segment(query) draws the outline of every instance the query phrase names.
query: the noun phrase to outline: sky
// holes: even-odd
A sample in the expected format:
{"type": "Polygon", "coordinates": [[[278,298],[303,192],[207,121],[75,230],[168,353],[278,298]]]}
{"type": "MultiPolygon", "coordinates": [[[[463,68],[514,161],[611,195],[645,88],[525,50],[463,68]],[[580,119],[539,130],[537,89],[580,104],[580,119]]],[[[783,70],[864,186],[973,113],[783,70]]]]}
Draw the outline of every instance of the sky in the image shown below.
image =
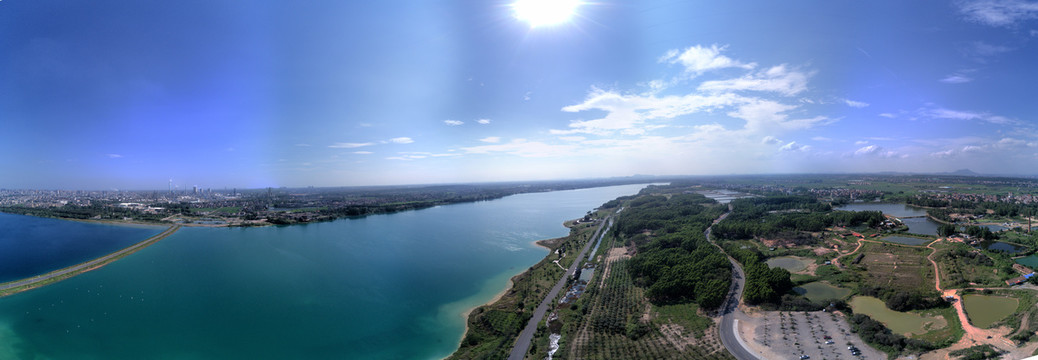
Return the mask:
{"type": "Polygon", "coordinates": [[[2,0],[0,10],[0,188],[117,189],[165,189],[169,181],[182,188],[385,185],[590,178],[635,175],[707,175],[771,173],[942,172],[966,169],[985,174],[1038,175],[1038,2],[1018,0],[777,2],[773,1],[580,1],[564,21],[549,25],[518,16],[513,1],[107,1],[2,0]]]}

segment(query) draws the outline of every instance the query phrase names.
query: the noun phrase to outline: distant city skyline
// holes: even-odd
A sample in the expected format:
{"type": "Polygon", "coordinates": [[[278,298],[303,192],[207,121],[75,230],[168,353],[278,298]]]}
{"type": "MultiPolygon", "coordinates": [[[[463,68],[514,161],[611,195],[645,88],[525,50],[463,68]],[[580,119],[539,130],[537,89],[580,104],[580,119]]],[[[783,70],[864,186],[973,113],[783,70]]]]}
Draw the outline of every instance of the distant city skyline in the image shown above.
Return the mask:
{"type": "Polygon", "coordinates": [[[817,3],[636,1],[580,1],[563,15],[539,18],[524,7],[518,17],[511,1],[249,2],[66,2],[44,1],[0,1],[0,128],[0,188],[165,190],[169,183],[189,192],[198,189],[426,184],[597,178],[634,175],[711,175],[768,173],[941,172],[969,169],[982,174],[1038,175],[1038,108],[1029,98],[1038,91],[1038,2],[1016,0],[967,0],[938,3],[888,1],[817,3]]]}

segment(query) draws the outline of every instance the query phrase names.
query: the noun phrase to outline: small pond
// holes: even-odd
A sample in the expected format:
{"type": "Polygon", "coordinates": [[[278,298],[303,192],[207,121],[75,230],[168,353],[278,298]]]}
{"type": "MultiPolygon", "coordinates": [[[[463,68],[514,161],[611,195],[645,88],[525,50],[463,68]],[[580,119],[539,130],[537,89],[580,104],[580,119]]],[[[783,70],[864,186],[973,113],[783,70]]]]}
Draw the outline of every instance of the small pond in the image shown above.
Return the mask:
{"type": "Polygon", "coordinates": [[[855,296],[849,303],[855,313],[859,313],[867,315],[887,326],[892,332],[900,334],[922,334],[932,330],[947,326],[947,320],[942,316],[924,316],[914,312],[900,312],[889,309],[882,300],[875,297],[867,296],[855,296]]]}
{"type": "Polygon", "coordinates": [[[1038,255],[1031,255],[1023,258],[1017,259],[1016,258],[1015,262],[1031,268],[1038,268],[1038,255]]]}
{"type": "Polygon", "coordinates": [[[819,302],[832,299],[842,299],[851,294],[851,289],[849,289],[838,287],[825,282],[816,281],[804,284],[793,289],[796,293],[801,295],[814,302],[819,302]]]}
{"type": "Polygon", "coordinates": [[[1001,251],[1010,254],[1014,254],[1026,250],[1026,247],[1016,245],[999,241],[995,241],[997,242],[992,242],[986,246],[986,249],[991,250],[997,251],[1001,251]]]}
{"type": "Polygon", "coordinates": [[[815,262],[811,259],[794,256],[783,256],[767,259],[766,264],[770,267],[777,267],[785,269],[791,272],[798,272],[806,270],[810,264],[815,262]]]}
{"type": "Polygon", "coordinates": [[[971,295],[965,295],[963,298],[965,310],[972,324],[980,328],[987,328],[1008,316],[1016,311],[1019,301],[1018,299],[1001,296],[971,295]]]}

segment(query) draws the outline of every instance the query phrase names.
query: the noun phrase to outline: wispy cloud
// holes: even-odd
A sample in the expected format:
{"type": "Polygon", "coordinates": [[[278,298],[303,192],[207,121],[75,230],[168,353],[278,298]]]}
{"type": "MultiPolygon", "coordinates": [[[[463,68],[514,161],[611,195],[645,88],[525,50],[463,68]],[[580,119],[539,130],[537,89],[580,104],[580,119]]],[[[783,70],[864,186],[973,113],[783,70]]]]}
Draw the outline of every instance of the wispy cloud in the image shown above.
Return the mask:
{"type": "Polygon", "coordinates": [[[498,143],[502,140],[501,139],[500,137],[492,136],[491,137],[487,137],[479,139],[479,141],[489,143],[498,143]]]}
{"type": "Polygon", "coordinates": [[[856,108],[864,108],[869,106],[871,104],[864,102],[851,100],[849,99],[841,99],[842,102],[848,106],[856,108]]]}
{"type": "Polygon", "coordinates": [[[444,123],[449,126],[459,126],[464,124],[464,122],[463,121],[455,120],[444,120],[444,123]]]}
{"type": "Polygon", "coordinates": [[[484,118],[476,120],[477,123],[482,125],[486,125],[491,123],[491,120],[489,119],[484,118]]]}
{"type": "Polygon", "coordinates": [[[940,82],[951,84],[956,84],[967,83],[973,81],[973,79],[969,77],[959,74],[952,74],[940,80],[940,82]]]}
{"type": "Polygon", "coordinates": [[[374,145],[376,144],[371,142],[359,143],[353,143],[340,142],[327,146],[330,148],[356,148],[374,145]]]}
{"type": "Polygon", "coordinates": [[[989,26],[1000,27],[1010,27],[1018,24],[1021,22],[1038,17],[1038,2],[1019,0],[970,0],[958,2],[959,10],[968,20],[989,26]]]}
{"type": "Polygon", "coordinates": [[[293,146],[302,147],[309,147],[312,145],[305,143],[298,143],[293,146]]]}
{"type": "Polygon", "coordinates": [[[388,140],[388,142],[398,144],[407,144],[412,143],[415,141],[414,140],[408,137],[396,137],[398,138],[393,138],[388,140]]]}
{"type": "Polygon", "coordinates": [[[354,151],[353,154],[364,155],[369,155],[374,153],[370,151],[369,151],[354,151]]]}
{"type": "Polygon", "coordinates": [[[879,113],[878,116],[892,119],[897,117],[898,116],[892,113],[879,113]]]}
{"type": "Polygon", "coordinates": [[[772,92],[788,96],[796,95],[806,90],[809,74],[793,70],[786,65],[778,65],[765,70],[752,73],[735,79],[707,81],[700,84],[698,90],[712,92],[737,91],[749,91],[772,92]]]}
{"type": "Polygon", "coordinates": [[[778,139],[772,136],[766,136],[762,139],[761,143],[766,144],[773,145],[781,143],[781,140],[778,139]]]}
{"type": "Polygon", "coordinates": [[[559,156],[571,153],[579,148],[575,145],[568,145],[549,144],[537,141],[529,141],[525,139],[516,139],[508,143],[460,148],[463,151],[470,154],[481,154],[504,153],[524,157],[546,157],[559,156]]]}
{"type": "Polygon", "coordinates": [[[727,49],[727,46],[719,46],[715,44],[708,47],[698,45],[687,48],[683,51],[672,49],[658,59],[658,62],[667,62],[672,64],[679,63],[684,66],[686,72],[696,75],[707,71],[732,67],[746,69],[752,69],[757,65],[754,63],[743,63],[720,54],[727,49]]]}
{"type": "Polygon", "coordinates": [[[928,108],[920,109],[919,113],[923,116],[935,119],[968,120],[979,120],[994,124],[1011,124],[1016,122],[1014,120],[1001,116],[983,112],[968,111],[956,110],[939,107],[932,107],[928,108]]]}
{"type": "Polygon", "coordinates": [[[109,158],[123,158],[124,156],[120,154],[119,154],[110,153],[105,155],[109,158]]]}

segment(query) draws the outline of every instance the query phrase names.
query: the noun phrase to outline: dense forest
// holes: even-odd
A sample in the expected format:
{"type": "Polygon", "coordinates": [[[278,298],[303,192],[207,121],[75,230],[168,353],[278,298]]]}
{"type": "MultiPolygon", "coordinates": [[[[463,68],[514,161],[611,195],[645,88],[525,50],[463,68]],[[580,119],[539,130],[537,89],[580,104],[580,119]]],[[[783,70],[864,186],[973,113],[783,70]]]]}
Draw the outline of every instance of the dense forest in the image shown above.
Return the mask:
{"type": "MultiPolygon", "coordinates": [[[[615,228],[618,235],[623,235],[638,252],[629,262],[628,269],[636,285],[647,289],[646,296],[656,304],[695,302],[705,308],[716,308],[723,302],[731,282],[731,269],[727,258],[715,247],[706,240],[704,232],[711,222],[725,210],[713,201],[701,195],[680,193],[667,196],[657,195],[645,195],[631,200],[621,214],[615,228]]],[[[663,190],[667,188],[649,188],[649,190],[663,190]]]]}

